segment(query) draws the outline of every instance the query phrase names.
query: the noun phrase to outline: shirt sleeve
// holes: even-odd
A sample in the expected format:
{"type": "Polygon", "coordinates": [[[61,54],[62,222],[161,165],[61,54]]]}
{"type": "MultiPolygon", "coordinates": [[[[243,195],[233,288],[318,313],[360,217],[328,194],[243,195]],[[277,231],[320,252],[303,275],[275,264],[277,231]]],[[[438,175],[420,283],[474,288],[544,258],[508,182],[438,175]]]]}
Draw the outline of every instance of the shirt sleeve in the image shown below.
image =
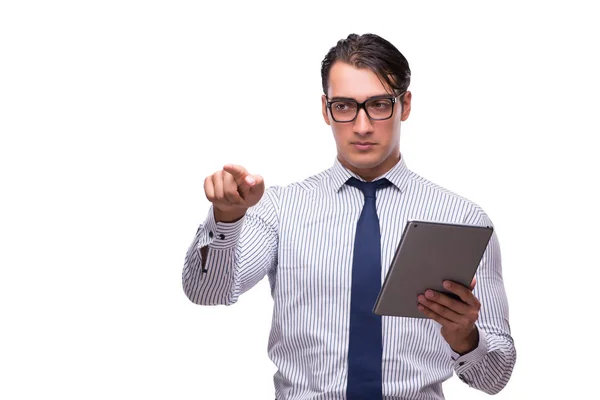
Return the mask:
{"type": "Polygon", "coordinates": [[[257,205],[248,209],[243,218],[233,223],[215,222],[212,205],[204,222],[199,226],[194,239],[186,254],[182,276],[183,289],[187,297],[194,303],[204,305],[230,305],[236,302],[239,296],[254,286],[270,271],[276,269],[278,246],[278,187],[270,187],[265,193],[257,205]]]}
{"type": "MultiPolygon", "coordinates": [[[[479,340],[477,348],[466,354],[460,355],[449,348],[450,356],[454,363],[454,369],[459,378],[468,385],[489,394],[495,394],[501,391],[508,382],[516,362],[516,351],[510,331],[508,302],[503,282],[499,241],[495,229],[476,273],[476,285],[473,291],[474,295],[479,299],[481,306],[476,324],[479,334],[479,340]]],[[[480,211],[474,223],[481,225],[493,226],[486,214],[480,211]]]]}

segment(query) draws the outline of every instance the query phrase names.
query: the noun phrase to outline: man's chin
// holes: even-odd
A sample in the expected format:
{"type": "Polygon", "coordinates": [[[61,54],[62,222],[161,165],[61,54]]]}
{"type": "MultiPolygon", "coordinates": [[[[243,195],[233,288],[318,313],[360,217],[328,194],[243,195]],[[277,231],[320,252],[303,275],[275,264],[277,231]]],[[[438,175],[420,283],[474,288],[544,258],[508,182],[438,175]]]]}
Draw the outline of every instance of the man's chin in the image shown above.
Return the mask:
{"type": "Polygon", "coordinates": [[[373,154],[353,154],[345,157],[346,162],[351,165],[355,168],[362,169],[370,169],[375,168],[381,164],[383,160],[373,154]]]}

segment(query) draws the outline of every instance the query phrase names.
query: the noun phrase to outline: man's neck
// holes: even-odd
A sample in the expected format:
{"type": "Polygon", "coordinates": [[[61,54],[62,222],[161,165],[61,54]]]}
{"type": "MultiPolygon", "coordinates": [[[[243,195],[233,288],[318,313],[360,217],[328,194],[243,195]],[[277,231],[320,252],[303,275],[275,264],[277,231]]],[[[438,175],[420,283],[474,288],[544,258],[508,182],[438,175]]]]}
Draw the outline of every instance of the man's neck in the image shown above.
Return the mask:
{"type": "Polygon", "coordinates": [[[391,155],[381,163],[375,167],[367,168],[360,168],[353,166],[346,162],[343,158],[338,155],[338,159],[343,166],[354,173],[359,176],[366,181],[372,181],[381,176],[385,174],[389,171],[400,161],[401,157],[399,151],[397,154],[391,155]]]}

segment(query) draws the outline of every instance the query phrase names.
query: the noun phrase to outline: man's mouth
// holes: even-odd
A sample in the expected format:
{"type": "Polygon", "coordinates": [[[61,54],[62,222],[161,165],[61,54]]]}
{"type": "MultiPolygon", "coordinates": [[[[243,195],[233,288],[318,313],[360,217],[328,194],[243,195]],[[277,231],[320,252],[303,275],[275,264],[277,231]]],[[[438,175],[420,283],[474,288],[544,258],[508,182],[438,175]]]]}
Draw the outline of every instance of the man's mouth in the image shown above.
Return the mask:
{"type": "Polygon", "coordinates": [[[373,142],[361,141],[357,141],[355,142],[351,142],[352,146],[358,150],[362,150],[362,151],[371,149],[372,147],[376,145],[377,144],[373,142]]]}

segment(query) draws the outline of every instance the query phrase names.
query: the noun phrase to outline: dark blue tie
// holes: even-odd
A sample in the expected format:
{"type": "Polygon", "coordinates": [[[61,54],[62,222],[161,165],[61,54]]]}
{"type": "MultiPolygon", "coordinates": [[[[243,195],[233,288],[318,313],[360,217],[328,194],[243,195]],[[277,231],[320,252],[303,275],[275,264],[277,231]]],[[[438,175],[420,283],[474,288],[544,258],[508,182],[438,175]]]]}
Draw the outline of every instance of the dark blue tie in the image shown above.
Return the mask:
{"type": "Polygon", "coordinates": [[[381,317],[373,313],[373,308],[381,286],[381,246],[379,220],[376,209],[376,190],[391,184],[387,179],[382,179],[372,182],[364,182],[352,177],[346,183],[361,190],[365,197],[365,202],[357,224],[355,239],[352,272],[350,323],[348,363],[348,377],[347,400],[373,400],[382,399],[382,338],[381,317]]]}

